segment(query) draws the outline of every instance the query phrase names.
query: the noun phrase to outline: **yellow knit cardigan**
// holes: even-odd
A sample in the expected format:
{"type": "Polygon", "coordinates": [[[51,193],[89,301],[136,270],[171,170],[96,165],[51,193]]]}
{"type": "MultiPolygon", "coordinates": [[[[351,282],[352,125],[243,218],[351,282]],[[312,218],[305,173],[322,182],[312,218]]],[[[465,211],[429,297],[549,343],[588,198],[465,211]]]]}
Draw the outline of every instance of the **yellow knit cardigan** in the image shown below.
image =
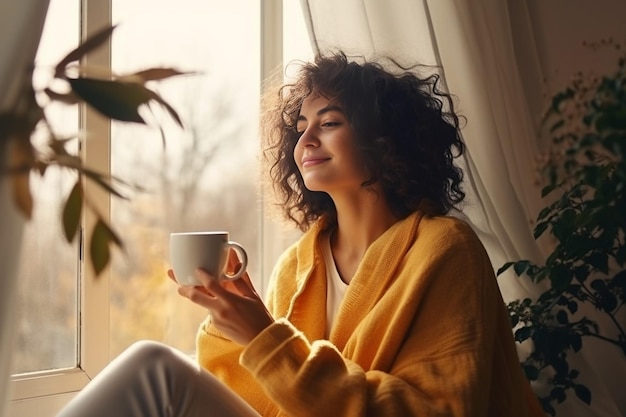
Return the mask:
{"type": "Polygon", "coordinates": [[[532,417],[544,415],[521,371],[506,310],[488,257],[476,235],[464,222],[450,217],[431,217],[417,212],[393,226],[371,244],[349,286],[328,340],[324,340],[326,307],[326,277],[319,241],[322,225],[318,222],[281,256],[273,274],[267,299],[267,307],[277,320],[244,348],[226,339],[210,325],[210,317],[200,328],[197,341],[199,363],[227,384],[264,416],[429,417],[439,416],[460,417],[532,417]]]}

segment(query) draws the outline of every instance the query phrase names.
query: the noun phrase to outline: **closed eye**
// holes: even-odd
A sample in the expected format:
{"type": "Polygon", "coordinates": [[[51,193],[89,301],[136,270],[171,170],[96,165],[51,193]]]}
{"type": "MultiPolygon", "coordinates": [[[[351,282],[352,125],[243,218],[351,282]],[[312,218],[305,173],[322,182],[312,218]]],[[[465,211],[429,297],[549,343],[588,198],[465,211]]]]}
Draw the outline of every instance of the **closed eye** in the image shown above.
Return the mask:
{"type": "Polygon", "coordinates": [[[341,125],[341,123],[339,122],[326,122],[322,124],[322,127],[333,127],[341,125]]]}

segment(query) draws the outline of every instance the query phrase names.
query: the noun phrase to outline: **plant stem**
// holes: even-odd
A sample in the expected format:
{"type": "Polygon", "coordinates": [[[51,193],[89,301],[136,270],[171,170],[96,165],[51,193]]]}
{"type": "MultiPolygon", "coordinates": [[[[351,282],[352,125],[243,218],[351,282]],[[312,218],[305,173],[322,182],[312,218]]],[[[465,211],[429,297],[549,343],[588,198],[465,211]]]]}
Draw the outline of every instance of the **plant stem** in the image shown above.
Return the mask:
{"type": "Polygon", "coordinates": [[[618,341],[596,333],[588,333],[587,336],[591,336],[605,341],[609,343],[613,344],[619,347],[623,350],[626,348],[623,344],[618,341]]]}

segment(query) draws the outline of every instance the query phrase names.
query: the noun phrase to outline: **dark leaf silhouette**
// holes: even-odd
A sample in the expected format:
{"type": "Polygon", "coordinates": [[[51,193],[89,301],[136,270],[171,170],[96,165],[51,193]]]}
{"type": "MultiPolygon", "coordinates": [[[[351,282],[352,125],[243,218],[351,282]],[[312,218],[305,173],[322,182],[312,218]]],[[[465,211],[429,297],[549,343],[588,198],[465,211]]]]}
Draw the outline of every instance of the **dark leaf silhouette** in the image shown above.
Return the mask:
{"type": "Polygon", "coordinates": [[[67,199],[62,213],[63,227],[65,236],[68,242],[73,240],[78,230],[80,224],[82,209],[82,187],[79,179],[74,186],[67,199]]]}
{"type": "Polygon", "coordinates": [[[110,27],[106,27],[95,33],[87,39],[78,47],[67,54],[57,65],[55,69],[57,74],[61,73],[68,64],[78,60],[91,51],[95,50],[105,42],[111,35],[116,26],[115,25],[110,27]]]}

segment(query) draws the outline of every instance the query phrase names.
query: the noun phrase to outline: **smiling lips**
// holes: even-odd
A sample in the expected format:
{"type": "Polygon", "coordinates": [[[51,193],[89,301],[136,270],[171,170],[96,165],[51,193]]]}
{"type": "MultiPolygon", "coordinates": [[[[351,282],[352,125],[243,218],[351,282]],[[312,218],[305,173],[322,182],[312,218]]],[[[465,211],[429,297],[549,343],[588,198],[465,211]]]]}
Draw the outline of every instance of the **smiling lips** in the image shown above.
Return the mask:
{"type": "Polygon", "coordinates": [[[302,167],[309,167],[323,163],[330,159],[331,158],[323,157],[316,157],[311,156],[307,157],[302,158],[302,167]]]}

